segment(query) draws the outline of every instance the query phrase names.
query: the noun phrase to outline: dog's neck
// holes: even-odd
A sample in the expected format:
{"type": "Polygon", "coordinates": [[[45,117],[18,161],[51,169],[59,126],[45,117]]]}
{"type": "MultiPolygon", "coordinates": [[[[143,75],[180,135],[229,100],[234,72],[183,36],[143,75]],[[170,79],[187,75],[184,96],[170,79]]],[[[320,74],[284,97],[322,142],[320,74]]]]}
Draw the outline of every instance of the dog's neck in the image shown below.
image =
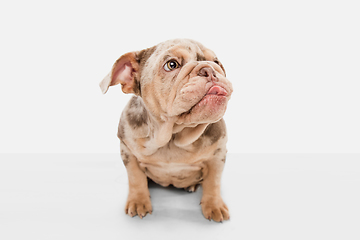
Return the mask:
{"type": "Polygon", "coordinates": [[[175,145],[181,148],[185,147],[191,144],[197,140],[203,133],[206,128],[209,124],[207,123],[195,124],[197,123],[187,124],[180,124],[180,125],[176,123],[178,117],[156,117],[149,113],[149,118],[150,124],[147,126],[153,126],[149,130],[149,137],[147,140],[146,146],[154,151],[168,144],[172,139],[175,134],[174,143],[175,145]]]}
{"type": "Polygon", "coordinates": [[[206,128],[209,124],[208,123],[204,123],[202,124],[198,124],[194,126],[185,126],[180,132],[176,133],[175,139],[174,140],[174,144],[179,147],[184,147],[189,145],[197,140],[203,133],[206,128]]]}

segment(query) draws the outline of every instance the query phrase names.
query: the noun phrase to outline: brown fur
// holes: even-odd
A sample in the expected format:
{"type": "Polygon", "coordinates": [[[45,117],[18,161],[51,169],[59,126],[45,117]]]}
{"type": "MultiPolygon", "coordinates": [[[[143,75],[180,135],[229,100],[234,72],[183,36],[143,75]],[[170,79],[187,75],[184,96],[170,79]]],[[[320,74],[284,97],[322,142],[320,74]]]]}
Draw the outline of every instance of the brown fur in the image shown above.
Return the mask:
{"type": "Polygon", "coordinates": [[[230,98],[232,91],[231,83],[225,78],[225,70],[213,52],[197,42],[184,39],[177,39],[164,42],[156,46],[138,52],[128,53],[122,56],[115,63],[112,71],[100,84],[104,94],[109,86],[121,84],[124,92],[138,95],[133,97],[125,108],[121,117],[118,130],[118,136],[120,140],[121,155],[128,173],[129,183],[129,193],[125,211],[131,216],[137,215],[141,218],[152,211],[149,191],[147,187],[147,177],[163,186],[173,185],[179,188],[184,188],[191,192],[196,190],[200,183],[203,188],[203,196],[201,202],[202,210],[205,218],[220,221],[229,219],[229,212],[220,195],[220,179],[226,156],[226,143],[227,139],[225,123],[222,118],[225,112],[227,102],[230,98]],[[212,86],[218,86],[228,94],[224,97],[206,94],[212,86]],[[169,59],[180,63],[179,68],[166,72],[163,67],[169,59]],[[212,74],[204,74],[205,68],[207,72],[212,74]]]}

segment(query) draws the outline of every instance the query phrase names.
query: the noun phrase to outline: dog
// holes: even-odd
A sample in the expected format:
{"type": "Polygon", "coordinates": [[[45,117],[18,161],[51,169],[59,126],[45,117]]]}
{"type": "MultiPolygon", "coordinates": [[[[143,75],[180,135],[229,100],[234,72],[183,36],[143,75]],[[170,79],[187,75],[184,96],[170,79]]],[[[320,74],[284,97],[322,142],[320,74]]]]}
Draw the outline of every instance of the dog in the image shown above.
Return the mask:
{"type": "Polygon", "coordinates": [[[214,52],[195,41],[187,39],[176,39],[163,42],[155,46],[140,51],[130,52],[123,55],[115,62],[110,73],[101,81],[100,87],[104,95],[110,86],[121,84],[123,93],[134,94],[122,113],[118,128],[118,137],[120,141],[121,156],[127,171],[129,186],[129,191],[125,209],[125,213],[133,217],[137,215],[141,218],[152,213],[152,208],[148,186],[148,178],[160,185],[165,187],[171,185],[178,188],[183,188],[190,192],[194,192],[200,184],[203,189],[201,203],[202,213],[206,219],[221,222],[230,218],[229,211],[220,194],[220,183],[227,152],[226,148],[227,136],[225,123],[223,117],[233,90],[232,84],[226,77],[225,69],[214,52]]]}

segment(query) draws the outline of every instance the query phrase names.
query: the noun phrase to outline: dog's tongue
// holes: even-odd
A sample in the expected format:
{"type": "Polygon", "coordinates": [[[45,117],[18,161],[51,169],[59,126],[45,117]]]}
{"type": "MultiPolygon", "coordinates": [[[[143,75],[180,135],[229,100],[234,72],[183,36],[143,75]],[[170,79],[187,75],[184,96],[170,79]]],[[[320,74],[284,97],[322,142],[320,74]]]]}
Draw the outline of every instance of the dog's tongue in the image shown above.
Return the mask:
{"type": "Polygon", "coordinates": [[[207,95],[215,95],[226,96],[228,94],[226,90],[223,88],[219,86],[212,86],[207,93],[207,95]]]}

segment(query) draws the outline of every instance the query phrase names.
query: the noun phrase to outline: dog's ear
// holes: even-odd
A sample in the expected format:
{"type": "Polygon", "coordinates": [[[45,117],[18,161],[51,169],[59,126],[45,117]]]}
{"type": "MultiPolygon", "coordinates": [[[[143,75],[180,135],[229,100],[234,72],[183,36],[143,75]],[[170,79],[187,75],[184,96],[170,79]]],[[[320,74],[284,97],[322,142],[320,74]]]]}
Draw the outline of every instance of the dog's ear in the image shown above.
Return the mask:
{"type": "Polygon", "coordinates": [[[101,91],[105,94],[110,86],[113,86],[118,84],[122,84],[122,91],[125,93],[137,93],[138,91],[137,86],[138,88],[137,80],[135,75],[139,72],[139,62],[137,61],[136,52],[130,52],[121,56],[114,64],[111,72],[101,81],[100,85],[101,91]]]}
{"type": "Polygon", "coordinates": [[[155,50],[156,46],[149,48],[136,52],[130,52],[123,55],[114,63],[112,70],[100,83],[100,87],[103,93],[105,94],[110,86],[113,86],[118,84],[122,84],[122,91],[125,93],[133,93],[137,95],[141,95],[140,82],[140,72],[142,67],[155,50]]]}

